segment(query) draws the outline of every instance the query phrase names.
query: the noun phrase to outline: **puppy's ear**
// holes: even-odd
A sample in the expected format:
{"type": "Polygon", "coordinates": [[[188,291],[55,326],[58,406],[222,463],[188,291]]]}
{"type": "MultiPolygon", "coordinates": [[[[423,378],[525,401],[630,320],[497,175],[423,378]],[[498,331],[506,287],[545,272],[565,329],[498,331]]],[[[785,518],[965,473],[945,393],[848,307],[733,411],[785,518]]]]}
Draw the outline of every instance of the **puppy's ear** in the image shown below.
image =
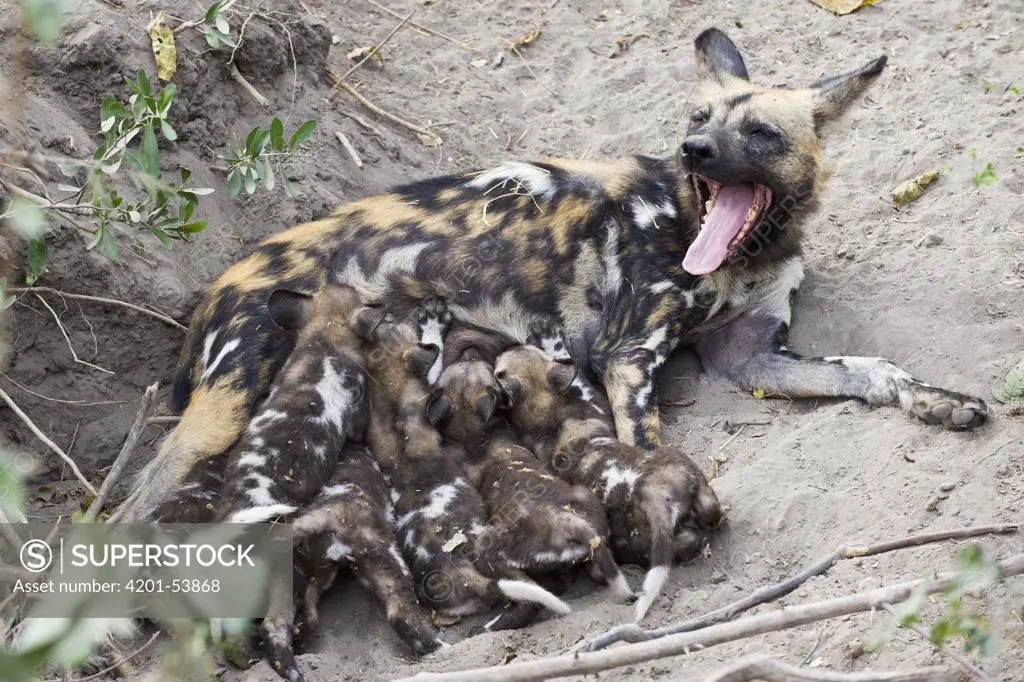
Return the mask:
{"type": "Polygon", "coordinates": [[[411,352],[408,360],[410,369],[417,378],[425,379],[436,361],[440,353],[440,349],[435,344],[418,344],[411,352]]]}
{"type": "Polygon", "coordinates": [[[444,395],[443,390],[439,389],[431,393],[427,400],[425,408],[425,416],[427,420],[432,426],[437,427],[448,417],[451,409],[451,401],[444,395]]]}
{"type": "Polygon", "coordinates": [[[298,330],[305,326],[312,297],[293,291],[282,289],[272,291],[267,305],[269,314],[273,322],[279,327],[288,331],[298,330]]]}
{"type": "Polygon", "coordinates": [[[572,384],[576,379],[578,371],[577,365],[573,362],[557,362],[552,364],[548,371],[547,378],[548,385],[551,390],[560,395],[567,393],[572,384]]]}
{"type": "Polygon", "coordinates": [[[386,307],[382,306],[364,306],[357,310],[353,316],[351,324],[356,334],[365,341],[370,341],[374,340],[374,336],[377,329],[384,320],[388,313],[386,307]]]}
{"type": "Polygon", "coordinates": [[[475,406],[477,414],[485,424],[490,422],[499,404],[499,395],[497,391],[489,390],[477,398],[475,406]]]}
{"type": "Polygon", "coordinates": [[[716,28],[711,28],[702,32],[695,40],[695,54],[698,77],[702,80],[710,80],[724,86],[734,79],[745,81],[750,80],[743,58],[733,42],[720,30],[716,28]]]}
{"type": "Polygon", "coordinates": [[[457,360],[461,362],[479,361],[484,359],[479,349],[473,346],[466,347],[457,360]]]}
{"type": "Polygon", "coordinates": [[[887,56],[883,55],[855,70],[839,75],[823,79],[811,85],[809,89],[813,98],[813,113],[816,127],[820,128],[824,123],[838,118],[874,81],[882,72],[887,62],[887,56]]]}

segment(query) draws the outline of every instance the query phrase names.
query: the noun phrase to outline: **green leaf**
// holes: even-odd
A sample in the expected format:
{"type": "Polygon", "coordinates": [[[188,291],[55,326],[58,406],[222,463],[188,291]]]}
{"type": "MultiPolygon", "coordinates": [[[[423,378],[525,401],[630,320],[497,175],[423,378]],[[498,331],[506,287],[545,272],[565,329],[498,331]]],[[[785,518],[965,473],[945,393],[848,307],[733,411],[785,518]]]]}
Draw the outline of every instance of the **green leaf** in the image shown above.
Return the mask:
{"type": "Polygon", "coordinates": [[[187,233],[192,234],[200,232],[204,230],[208,224],[208,220],[200,220],[194,222],[183,225],[180,229],[187,233]]]}
{"type": "Polygon", "coordinates": [[[230,26],[227,20],[222,16],[218,15],[214,21],[217,30],[226,35],[230,33],[230,26]]]}
{"type": "Polygon", "coordinates": [[[28,257],[28,262],[29,272],[26,281],[28,286],[32,286],[43,275],[48,254],[48,247],[46,243],[40,240],[33,240],[29,242],[28,257]]]}
{"type": "Polygon", "coordinates": [[[223,2],[220,0],[214,3],[208,8],[203,20],[207,23],[213,23],[216,19],[221,9],[223,2]]]}
{"type": "Polygon", "coordinates": [[[5,453],[0,452],[0,509],[8,519],[18,519],[22,518],[25,501],[24,490],[21,479],[23,478],[16,465],[16,460],[5,453]]]}
{"type": "Polygon", "coordinates": [[[159,227],[151,226],[149,229],[161,242],[165,247],[172,247],[173,241],[170,235],[168,235],[166,231],[159,227]]]}
{"type": "Polygon", "coordinates": [[[264,160],[264,173],[262,177],[265,186],[268,191],[272,191],[275,186],[275,181],[274,174],[268,162],[264,160]]]}
{"type": "Polygon", "coordinates": [[[287,171],[282,169],[281,177],[283,189],[288,197],[291,198],[295,196],[290,179],[288,178],[287,171]]]}
{"type": "Polygon", "coordinates": [[[115,239],[109,228],[102,223],[96,234],[87,245],[87,249],[99,248],[97,249],[112,260],[117,260],[119,256],[119,249],[115,239]]]}
{"type": "Polygon", "coordinates": [[[250,158],[254,158],[258,153],[257,142],[261,132],[260,128],[257,127],[252,129],[246,138],[245,145],[245,155],[250,158]]]}
{"type": "Polygon", "coordinates": [[[270,125],[270,135],[272,144],[277,151],[283,148],[284,140],[283,138],[284,134],[284,127],[282,122],[278,117],[274,117],[270,125]],[[278,146],[280,144],[280,149],[278,146]]]}
{"type": "Polygon", "coordinates": [[[1016,366],[1009,371],[1005,379],[1002,387],[994,392],[996,399],[1003,403],[1011,403],[1017,401],[1024,401],[1024,360],[1021,360],[1016,366]]]}
{"type": "Polygon", "coordinates": [[[293,150],[296,146],[309,138],[315,130],[317,124],[316,120],[311,119],[300,125],[290,138],[288,147],[289,151],[293,150]]]}
{"type": "Polygon", "coordinates": [[[137,223],[141,221],[141,214],[136,210],[129,210],[128,212],[130,221],[133,223],[137,223]]]}
{"type": "Polygon", "coordinates": [[[151,83],[148,76],[144,70],[139,70],[137,73],[137,79],[140,94],[147,96],[151,95],[151,83]]]}
{"type": "Polygon", "coordinates": [[[173,99],[176,93],[176,85],[173,83],[169,83],[160,90],[156,105],[158,112],[161,116],[165,116],[173,101],[173,99]]]}
{"type": "Polygon", "coordinates": [[[159,153],[157,140],[153,128],[152,124],[147,124],[144,129],[143,138],[139,148],[141,165],[144,171],[153,177],[159,177],[160,173],[159,162],[159,153]]]}
{"type": "Polygon", "coordinates": [[[161,130],[163,135],[166,139],[170,141],[174,141],[177,139],[177,135],[175,131],[167,122],[162,120],[161,123],[161,130]]]}
{"type": "Polygon", "coordinates": [[[203,29],[208,45],[214,49],[219,49],[221,42],[219,32],[209,26],[204,26],[203,29]]]}
{"type": "Polygon", "coordinates": [[[198,187],[194,188],[184,188],[180,191],[185,191],[193,194],[199,196],[204,196],[215,193],[215,191],[213,188],[198,187]]]}
{"type": "Polygon", "coordinates": [[[38,41],[49,44],[55,42],[60,36],[62,28],[63,12],[63,0],[24,0],[22,7],[25,24],[32,32],[38,41]]]}
{"type": "Polygon", "coordinates": [[[230,172],[227,179],[228,193],[229,197],[233,198],[237,197],[240,192],[241,186],[241,180],[240,173],[237,169],[230,172]]]}
{"type": "Polygon", "coordinates": [[[80,162],[71,158],[59,157],[53,160],[63,175],[67,177],[73,177],[79,173],[85,166],[80,162]]]}
{"type": "Polygon", "coordinates": [[[252,195],[255,191],[256,185],[254,176],[256,171],[250,167],[250,172],[245,175],[244,179],[245,187],[247,194],[252,195]]]}
{"type": "Polygon", "coordinates": [[[191,170],[185,167],[179,167],[180,181],[182,185],[190,178],[192,174],[191,170]]]}

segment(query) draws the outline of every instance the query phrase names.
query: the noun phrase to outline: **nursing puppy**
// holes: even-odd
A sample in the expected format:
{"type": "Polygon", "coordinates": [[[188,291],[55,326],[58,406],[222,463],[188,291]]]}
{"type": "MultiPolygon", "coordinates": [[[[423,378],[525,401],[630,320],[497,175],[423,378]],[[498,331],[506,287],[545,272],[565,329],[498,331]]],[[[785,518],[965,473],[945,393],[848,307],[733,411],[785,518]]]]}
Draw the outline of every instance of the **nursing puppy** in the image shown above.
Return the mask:
{"type": "MultiPolygon", "coordinates": [[[[493,377],[491,366],[472,348],[465,351],[459,361],[443,370],[435,390],[427,401],[426,414],[447,441],[460,443],[466,450],[466,468],[472,483],[481,492],[490,511],[487,531],[477,537],[477,565],[486,571],[524,571],[530,574],[554,572],[583,564],[597,581],[609,583],[618,596],[630,602],[636,600],[608,547],[608,526],[604,511],[593,493],[584,486],[570,484],[547,472],[533,454],[521,444],[515,433],[495,420],[495,411],[501,401],[501,389],[493,377]]],[[[535,614],[529,608],[504,614],[483,627],[485,631],[521,627],[535,614]]]]}
{"type": "Polygon", "coordinates": [[[402,550],[414,576],[418,595],[425,604],[446,615],[466,615],[480,612],[506,600],[538,603],[561,615],[570,611],[566,604],[530,580],[488,577],[479,571],[471,554],[465,551],[485,529],[486,507],[477,490],[470,484],[451,450],[442,446],[441,437],[423,414],[428,392],[426,379],[440,359],[443,332],[452,319],[441,299],[426,300],[414,313],[415,322],[387,319],[368,336],[379,346],[368,357],[371,376],[368,442],[392,491],[398,534],[402,541],[402,550]]]}
{"type": "Polygon", "coordinates": [[[620,561],[645,563],[650,566],[635,613],[636,621],[642,619],[664,586],[673,558],[682,559],[696,550],[703,535],[721,522],[722,513],[717,497],[702,472],[683,452],[667,446],[647,451],[616,440],[612,414],[606,399],[578,374],[575,364],[568,360],[565,341],[560,329],[549,322],[533,326],[530,344],[505,351],[496,361],[494,377],[511,401],[509,419],[543,461],[568,482],[590,488],[601,500],[608,515],[612,547],[620,561]]]}
{"type": "Polygon", "coordinates": [[[363,398],[365,377],[360,328],[365,332],[378,324],[385,313],[380,309],[363,307],[354,289],[339,285],[327,285],[316,296],[308,297],[281,290],[274,292],[268,303],[271,319],[284,330],[299,330],[293,351],[277,376],[267,399],[251,418],[245,433],[229,455],[219,519],[236,523],[259,523],[292,513],[315,496],[333,474],[339,453],[348,437],[364,429],[363,398]]]}

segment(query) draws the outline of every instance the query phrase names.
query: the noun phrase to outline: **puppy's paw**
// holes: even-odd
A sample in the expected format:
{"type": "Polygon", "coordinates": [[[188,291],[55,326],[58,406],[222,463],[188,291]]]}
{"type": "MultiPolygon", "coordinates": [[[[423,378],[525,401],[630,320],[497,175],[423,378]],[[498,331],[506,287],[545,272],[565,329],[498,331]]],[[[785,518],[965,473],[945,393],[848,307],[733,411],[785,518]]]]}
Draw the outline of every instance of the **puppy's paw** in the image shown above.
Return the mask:
{"type": "Polygon", "coordinates": [[[440,297],[432,297],[422,301],[418,307],[416,312],[417,322],[422,334],[425,328],[429,325],[438,325],[442,335],[447,332],[453,319],[453,315],[449,309],[444,299],[440,297]]]}
{"type": "Polygon", "coordinates": [[[917,382],[908,383],[901,391],[901,401],[907,412],[930,424],[940,424],[950,430],[965,430],[974,428],[982,424],[987,418],[989,410],[984,400],[917,382]]]}

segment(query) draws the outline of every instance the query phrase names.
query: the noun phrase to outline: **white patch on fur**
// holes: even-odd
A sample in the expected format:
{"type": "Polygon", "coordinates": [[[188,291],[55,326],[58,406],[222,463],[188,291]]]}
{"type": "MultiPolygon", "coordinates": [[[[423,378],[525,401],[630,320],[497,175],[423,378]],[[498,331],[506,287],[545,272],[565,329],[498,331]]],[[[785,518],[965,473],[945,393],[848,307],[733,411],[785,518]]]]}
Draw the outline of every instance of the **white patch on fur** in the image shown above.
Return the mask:
{"type": "Polygon", "coordinates": [[[513,292],[509,290],[496,302],[489,300],[473,307],[464,306],[449,302],[449,310],[461,321],[484,329],[488,329],[503,333],[521,343],[526,342],[532,318],[527,311],[517,300],[513,292]]]}
{"type": "Polygon", "coordinates": [[[412,273],[423,250],[431,246],[434,242],[417,242],[387,249],[379,258],[377,267],[370,276],[364,272],[356,256],[352,256],[338,274],[338,281],[356,289],[363,301],[379,300],[391,290],[391,280],[394,275],[400,273],[412,273]]]}
{"type": "Polygon", "coordinates": [[[352,408],[355,397],[352,391],[344,386],[342,379],[348,373],[344,371],[340,373],[335,370],[333,363],[329,357],[323,357],[323,375],[314,388],[321,399],[323,404],[323,411],[321,415],[313,417],[314,421],[323,424],[329,424],[339,431],[343,431],[345,427],[345,417],[352,408]]]}
{"type": "Polygon", "coordinates": [[[335,540],[331,544],[327,549],[326,556],[329,560],[337,562],[351,555],[352,549],[350,546],[339,541],[335,540]]]}
{"type": "Polygon", "coordinates": [[[441,517],[447,513],[449,504],[457,498],[459,493],[456,480],[455,484],[442,484],[429,492],[430,500],[424,507],[405,513],[397,522],[398,527],[407,526],[418,515],[428,520],[434,520],[441,517]]]}
{"type": "Polygon", "coordinates": [[[753,308],[766,313],[773,318],[783,321],[788,325],[791,321],[791,295],[794,290],[798,289],[804,277],[804,273],[801,258],[794,257],[786,261],[777,268],[775,278],[764,285],[753,308]]]}
{"type": "Polygon", "coordinates": [[[278,503],[272,505],[253,507],[235,512],[228,520],[229,523],[260,523],[268,521],[278,517],[287,515],[295,512],[297,507],[290,505],[278,503]]]}
{"type": "MultiPolygon", "coordinates": [[[[654,352],[655,356],[647,366],[648,376],[653,377],[655,372],[664,362],[666,358],[667,346],[667,326],[662,326],[655,330],[647,340],[642,344],[641,348],[654,352]]],[[[635,398],[637,407],[645,408],[653,390],[653,380],[649,380],[646,384],[638,390],[635,398]]]]}
{"type": "Polygon", "coordinates": [[[650,569],[646,575],[643,585],[643,591],[636,604],[635,616],[634,622],[639,622],[647,613],[660,593],[667,579],[669,572],[669,566],[657,566],[650,569]]]}
{"type": "Polygon", "coordinates": [[[237,466],[241,468],[262,468],[267,462],[267,456],[255,452],[247,452],[241,456],[237,462],[237,466]]]}
{"type": "Polygon", "coordinates": [[[410,571],[396,544],[391,542],[388,549],[388,552],[399,566],[403,574],[409,575],[410,571]]]}
{"type": "Polygon", "coordinates": [[[614,488],[624,484],[627,488],[627,497],[632,497],[635,485],[643,473],[631,468],[621,468],[612,464],[604,470],[600,475],[604,482],[604,489],[603,500],[606,501],[614,488]]]}
{"type": "Polygon", "coordinates": [[[343,483],[341,484],[330,485],[323,487],[320,493],[320,497],[324,499],[329,499],[349,494],[357,488],[352,483],[343,483]]]}
{"type": "Polygon", "coordinates": [[[579,547],[574,548],[566,548],[559,552],[551,551],[544,551],[535,553],[530,557],[531,561],[527,562],[519,562],[518,568],[525,569],[530,568],[535,564],[570,564],[576,562],[589,555],[591,551],[589,548],[579,547]]]}
{"type": "Polygon", "coordinates": [[[420,327],[420,343],[428,345],[433,345],[437,347],[439,351],[438,356],[428,371],[426,378],[428,385],[434,385],[440,376],[443,369],[443,353],[444,347],[443,330],[444,328],[441,320],[435,317],[430,317],[420,327]]]}
{"type": "Polygon", "coordinates": [[[204,346],[202,354],[202,359],[203,375],[205,376],[207,366],[208,368],[213,345],[220,331],[219,329],[208,334],[204,340],[204,346]]]}
{"type": "Polygon", "coordinates": [[[500,614],[489,621],[486,622],[483,626],[483,630],[490,632],[491,628],[498,622],[503,614],[500,614]]]}
{"type": "MultiPolygon", "coordinates": [[[[249,421],[248,433],[255,433],[261,430],[266,426],[273,422],[288,418],[288,413],[284,411],[270,408],[261,411],[249,421]]],[[[264,444],[261,438],[257,444],[255,437],[252,443],[255,447],[260,447],[264,444]]]]}
{"type": "Polygon", "coordinates": [[[571,608],[564,602],[556,596],[534,583],[524,581],[503,579],[497,582],[498,589],[508,598],[513,601],[539,604],[559,615],[565,615],[571,612],[571,608]]]}
{"type": "Polygon", "coordinates": [[[638,196],[631,201],[630,206],[633,215],[634,223],[641,229],[647,229],[652,227],[661,228],[657,221],[660,218],[674,218],[676,215],[676,210],[670,199],[665,199],[657,203],[653,203],[648,201],[638,196]]]}
{"type": "Polygon", "coordinates": [[[677,287],[672,281],[668,280],[663,280],[650,285],[649,289],[652,293],[656,294],[660,294],[671,289],[677,287]]]}
{"type": "Polygon", "coordinates": [[[431,559],[432,556],[429,550],[421,546],[415,547],[415,553],[418,558],[425,561],[431,559]]]}
{"type": "Polygon", "coordinates": [[[468,182],[466,186],[484,190],[488,193],[497,196],[509,192],[515,192],[519,194],[529,193],[536,200],[542,200],[549,201],[553,199],[557,188],[549,171],[527,163],[515,161],[503,163],[492,169],[481,173],[468,182]]]}
{"type": "Polygon", "coordinates": [[[913,385],[928,386],[917,381],[906,372],[890,361],[879,357],[835,356],[822,358],[825,361],[841,365],[851,372],[866,374],[869,384],[867,392],[861,397],[871,405],[892,405],[898,402],[905,410],[909,410],[914,400],[913,385]]]}
{"type": "Polygon", "coordinates": [[[251,501],[257,505],[267,506],[277,504],[279,501],[269,491],[274,482],[268,477],[260,473],[252,472],[246,475],[245,479],[254,485],[244,491],[251,501]]]}
{"type": "Polygon", "coordinates": [[[609,586],[615,595],[623,601],[628,601],[632,599],[636,596],[631,588],[622,572],[620,571],[609,579],[609,586]]]}
{"type": "Polygon", "coordinates": [[[605,280],[602,287],[602,293],[607,294],[617,293],[621,286],[623,281],[621,266],[619,260],[618,240],[619,236],[618,224],[613,218],[605,222],[606,230],[606,239],[602,247],[602,258],[605,269],[605,280]]]}
{"type": "MultiPolygon", "coordinates": [[[[225,358],[229,354],[239,346],[241,342],[240,337],[229,341],[224,344],[220,351],[210,364],[204,363],[204,369],[199,382],[205,381],[216,369],[225,358]]],[[[212,348],[213,338],[207,337],[207,342],[208,346],[204,350],[204,357],[209,349],[212,348]]],[[[213,337],[218,333],[214,332],[213,337]]]]}
{"type": "Polygon", "coordinates": [[[542,350],[550,359],[555,361],[572,359],[568,351],[565,343],[563,339],[555,337],[545,337],[540,340],[542,350]],[[561,343],[561,349],[557,348],[561,343]]]}

